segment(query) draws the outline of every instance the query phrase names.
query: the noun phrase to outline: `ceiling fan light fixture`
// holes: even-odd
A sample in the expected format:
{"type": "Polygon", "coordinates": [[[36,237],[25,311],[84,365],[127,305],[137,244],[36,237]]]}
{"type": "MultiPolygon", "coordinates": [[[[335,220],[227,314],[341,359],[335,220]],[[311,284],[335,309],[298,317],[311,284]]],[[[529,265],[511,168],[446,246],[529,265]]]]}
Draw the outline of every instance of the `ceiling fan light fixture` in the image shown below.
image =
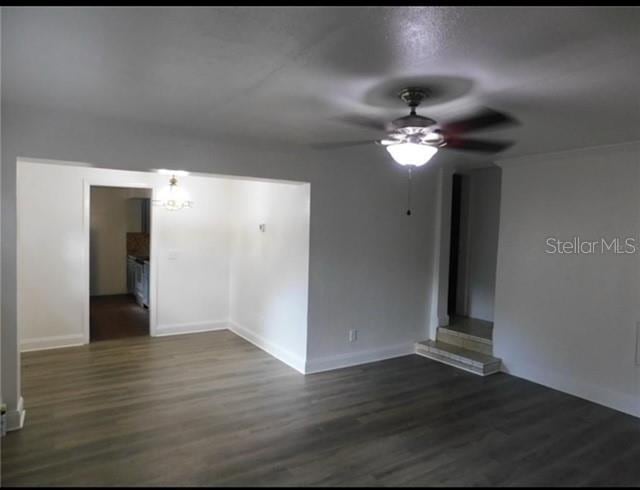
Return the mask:
{"type": "Polygon", "coordinates": [[[394,160],[399,164],[405,166],[413,166],[417,167],[422,166],[429,162],[432,157],[436,154],[438,149],[434,146],[414,143],[398,143],[400,144],[389,145],[385,147],[394,160]]]}

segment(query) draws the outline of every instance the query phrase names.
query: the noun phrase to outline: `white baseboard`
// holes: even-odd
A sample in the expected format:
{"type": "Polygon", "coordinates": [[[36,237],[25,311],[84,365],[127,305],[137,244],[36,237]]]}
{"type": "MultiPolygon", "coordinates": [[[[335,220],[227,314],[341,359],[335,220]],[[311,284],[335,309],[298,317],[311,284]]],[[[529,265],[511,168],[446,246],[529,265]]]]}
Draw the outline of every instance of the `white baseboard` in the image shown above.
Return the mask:
{"type": "Polygon", "coordinates": [[[154,336],[165,336],[185,334],[196,333],[228,329],[229,325],[227,321],[212,321],[208,322],[197,322],[178,324],[156,325],[154,336]]]}
{"type": "Polygon", "coordinates": [[[21,352],[26,352],[59,348],[77,346],[86,344],[84,335],[80,334],[75,334],[71,335],[55,336],[30,339],[22,339],[20,346],[21,348],[21,352]]]}
{"type": "Polygon", "coordinates": [[[20,397],[16,409],[7,411],[7,431],[11,431],[18,430],[23,428],[25,419],[26,413],[23,407],[24,405],[23,399],[24,398],[20,397]]]}
{"type": "Polygon", "coordinates": [[[245,327],[243,327],[233,322],[229,322],[229,330],[248,341],[277,359],[283,362],[299,372],[305,375],[305,362],[302,358],[254,333],[245,327]]]}
{"type": "Polygon", "coordinates": [[[414,341],[384,348],[343,354],[339,355],[313,359],[307,361],[305,371],[307,374],[321,372],[373,362],[384,360],[416,353],[415,352],[414,341]]]}
{"type": "Polygon", "coordinates": [[[529,364],[506,362],[502,359],[502,372],[566,393],[640,418],[640,399],[636,396],[612,391],[602,386],[593,384],[557,373],[550,370],[529,364]]]}

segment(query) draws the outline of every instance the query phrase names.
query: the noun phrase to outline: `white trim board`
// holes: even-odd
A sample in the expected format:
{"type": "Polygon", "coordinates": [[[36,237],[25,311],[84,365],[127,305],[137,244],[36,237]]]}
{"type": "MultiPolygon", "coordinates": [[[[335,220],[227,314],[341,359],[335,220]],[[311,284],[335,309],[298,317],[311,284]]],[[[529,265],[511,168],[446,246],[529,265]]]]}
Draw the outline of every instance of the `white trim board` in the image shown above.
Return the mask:
{"type": "Polygon", "coordinates": [[[199,333],[213,331],[225,330],[229,329],[229,325],[227,321],[210,321],[206,322],[195,322],[179,324],[175,324],[157,325],[153,337],[177,335],[195,333],[199,333]]]}
{"type": "Polygon", "coordinates": [[[564,375],[560,373],[527,363],[518,363],[506,362],[502,358],[501,371],[512,376],[524,379],[543,386],[552,389],[622,412],[640,418],[640,401],[638,397],[631,394],[627,394],[604,389],[600,386],[564,375]]]}
{"type": "MultiPolygon", "coordinates": [[[[177,324],[157,325],[154,337],[159,337],[216,331],[228,330],[254,345],[273,357],[286,364],[302,374],[309,374],[343,368],[414,354],[414,342],[405,343],[385,348],[372,350],[349,353],[315,359],[308,361],[250,331],[245,327],[226,321],[208,321],[177,324]]],[[[27,340],[22,342],[21,347],[22,352],[86,345],[82,334],[27,340]]]]}
{"type": "Polygon", "coordinates": [[[233,322],[229,322],[229,330],[240,337],[246,340],[275,358],[283,362],[302,374],[305,374],[305,360],[285,349],[275,344],[252,332],[248,329],[233,322]]]}
{"type": "Polygon", "coordinates": [[[332,356],[307,360],[305,370],[306,374],[315,373],[380,361],[412,354],[415,354],[414,342],[409,342],[384,348],[343,354],[332,356]]]}
{"type": "Polygon", "coordinates": [[[8,410],[7,415],[7,431],[11,431],[18,430],[23,428],[26,414],[26,412],[23,407],[24,403],[23,398],[24,397],[20,396],[17,406],[16,410],[8,410]]]}
{"type": "MultiPolygon", "coordinates": [[[[83,250],[81,258],[85,275],[84,280],[84,302],[82,314],[82,321],[85,343],[90,343],[90,236],[91,214],[91,186],[101,186],[134,189],[147,189],[151,191],[151,200],[155,199],[155,189],[153,183],[138,183],[134,181],[121,182],[118,178],[114,180],[110,175],[104,175],[100,177],[83,177],[83,222],[82,226],[84,238],[83,250]]],[[[157,316],[157,269],[156,250],[157,244],[156,231],[156,214],[151,206],[150,213],[150,257],[149,280],[149,295],[151,303],[149,307],[149,329],[150,335],[155,336],[157,316]]]]}
{"type": "MultiPolygon", "coordinates": [[[[21,352],[27,352],[54,349],[84,345],[88,345],[84,334],[74,334],[70,335],[64,335],[21,340],[21,352]]],[[[228,322],[224,321],[212,321],[208,322],[197,322],[181,324],[162,325],[158,325],[154,336],[165,336],[194,333],[222,330],[228,329],[228,322]]]]}
{"type": "Polygon", "coordinates": [[[73,334],[71,335],[66,335],[45,337],[30,339],[22,339],[20,345],[20,352],[26,352],[53,349],[60,348],[84,345],[89,343],[85,341],[85,336],[82,334],[73,334]]]}

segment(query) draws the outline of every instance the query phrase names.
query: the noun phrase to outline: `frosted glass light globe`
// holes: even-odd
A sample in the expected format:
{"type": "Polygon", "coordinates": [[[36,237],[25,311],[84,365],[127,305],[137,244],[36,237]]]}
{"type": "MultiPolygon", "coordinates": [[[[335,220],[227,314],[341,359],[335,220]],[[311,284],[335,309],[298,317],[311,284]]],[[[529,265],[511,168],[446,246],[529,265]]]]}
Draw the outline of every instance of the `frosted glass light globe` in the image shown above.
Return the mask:
{"type": "Polygon", "coordinates": [[[418,167],[426,164],[437,152],[437,148],[433,146],[410,143],[400,143],[386,146],[386,149],[395,161],[399,164],[405,166],[414,166],[418,167]]]}

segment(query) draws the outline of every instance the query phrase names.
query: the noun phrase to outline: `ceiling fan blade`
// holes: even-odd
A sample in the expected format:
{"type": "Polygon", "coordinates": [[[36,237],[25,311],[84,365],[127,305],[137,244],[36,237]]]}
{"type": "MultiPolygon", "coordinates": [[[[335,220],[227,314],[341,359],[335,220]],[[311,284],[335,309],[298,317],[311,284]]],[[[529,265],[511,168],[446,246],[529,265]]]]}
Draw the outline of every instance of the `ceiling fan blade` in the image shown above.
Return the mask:
{"type": "Polygon", "coordinates": [[[471,151],[491,153],[496,153],[506,149],[515,143],[511,141],[487,140],[460,138],[451,137],[446,139],[446,144],[443,149],[450,149],[467,151],[471,151]]]}
{"type": "Polygon", "coordinates": [[[354,141],[343,141],[329,142],[311,143],[310,145],[313,149],[320,150],[329,150],[362,145],[375,143],[375,140],[356,140],[354,141]]]}
{"type": "Polygon", "coordinates": [[[369,117],[357,114],[347,114],[333,118],[336,120],[348,124],[375,130],[380,131],[384,131],[386,128],[386,123],[377,120],[369,117]]]}
{"type": "Polygon", "coordinates": [[[468,117],[460,119],[451,122],[440,124],[444,133],[462,133],[508,125],[515,125],[519,124],[515,118],[507,114],[488,108],[482,108],[475,113],[468,117]]]}

